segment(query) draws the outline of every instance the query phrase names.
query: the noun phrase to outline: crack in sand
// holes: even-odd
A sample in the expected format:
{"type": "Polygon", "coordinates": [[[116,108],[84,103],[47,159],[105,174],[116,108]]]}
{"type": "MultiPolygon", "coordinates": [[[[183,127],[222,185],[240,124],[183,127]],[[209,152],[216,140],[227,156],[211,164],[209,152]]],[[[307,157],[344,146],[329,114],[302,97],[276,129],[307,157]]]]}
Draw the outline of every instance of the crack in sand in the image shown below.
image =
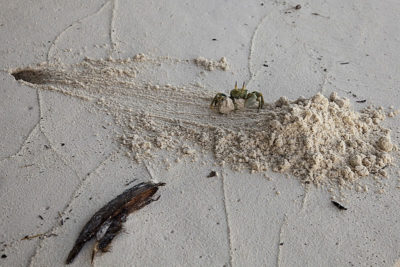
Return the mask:
{"type": "Polygon", "coordinates": [[[108,0],[110,1],[106,1],[96,12],[85,16],[75,21],[61,31],[54,39],[51,43],[51,44],[47,53],[47,62],[50,62],[50,59],[52,55],[54,48],[59,40],[63,35],[66,32],[70,29],[89,18],[98,14],[113,0],[108,0]]]}
{"type": "Polygon", "coordinates": [[[22,151],[26,146],[28,143],[28,141],[31,137],[33,133],[39,125],[40,124],[36,123],[29,132],[26,138],[24,138],[24,140],[20,146],[17,152],[14,153],[1,159],[0,158],[0,162],[6,161],[10,159],[12,159],[18,156],[19,156],[22,151]]]}
{"type": "Polygon", "coordinates": [[[233,255],[232,240],[230,224],[229,218],[229,214],[227,204],[227,197],[225,185],[225,175],[222,171],[221,174],[221,187],[223,204],[224,210],[225,218],[227,237],[227,243],[229,250],[229,266],[232,267],[233,265],[233,255]]]}
{"type": "Polygon", "coordinates": [[[40,94],[40,89],[36,89],[36,92],[38,108],[39,117],[38,120],[33,127],[29,132],[26,138],[25,138],[17,152],[13,153],[13,154],[3,158],[0,161],[1,162],[11,159],[12,159],[19,155],[25,148],[28,144],[28,140],[32,138],[33,132],[34,134],[37,129],[39,132],[39,134],[42,134],[48,144],[50,149],[54,152],[57,157],[62,161],[65,166],[71,170],[77,175],[77,173],[75,169],[70,166],[62,155],[56,150],[51,141],[45,132],[43,128],[42,122],[43,118],[42,107],[42,102],[40,94]]]}
{"type": "Polygon", "coordinates": [[[81,190],[87,182],[92,175],[93,174],[103,166],[105,162],[107,162],[109,160],[118,153],[118,150],[115,150],[111,152],[109,156],[108,156],[103,160],[90,172],[85,175],[82,178],[78,177],[80,181],[78,185],[72,194],[70,200],[67,202],[65,207],[61,213],[63,215],[65,214],[66,210],[68,210],[80,194],[82,193],[81,190]]]}
{"type": "MultiPolygon", "coordinates": [[[[79,178],[76,172],[72,167],[68,165],[64,159],[62,157],[51,145],[50,141],[43,131],[40,128],[40,121],[39,121],[32,130],[26,139],[22,148],[21,147],[21,151],[25,148],[28,143],[26,141],[30,139],[32,135],[36,133],[42,135],[42,136],[46,141],[49,146],[50,151],[69,169],[75,174],[75,176],[79,178]]],[[[28,260],[28,266],[30,266],[30,263],[36,252],[39,248],[42,242],[46,239],[52,236],[51,234],[54,233],[55,227],[55,226],[59,225],[57,220],[54,225],[49,227],[48,230],[43,233],[41,238],[38,240],[34,246],[34,251],[33,255],[30,256],[28,260]]],[[[12,247],[22,240],[20,238],[12,240],[6,242],[8,248],[12,247]]],[[[67,207],[63,210],[65,210],[69,207],[67,207]]]]}
{"type": "Polygon", "coordinates": [[[75,176],[79,179],[79,176],[76,170],[76,169],[69,165],[67,161],[62,154],[61,154],[56,150],[54,145],[50,138],[47,135],[43,127],[42,122],[44,117],[43,114],[43,105],[39,89],[37,89],[38,108],[39,112],[39,118],[38,125],[39,131],[47,141],[50,148],[61,161],[65,166],[73,172],[75,176]]]}
{"type": "Polygon", "coordinates": [[[249,80],[248,84],[250,84],[250,82],[253,78],[254,71],[252,71],[251,63],[253,54],[254,46],[254,41],[257,35],[258,31],[260,27],[264,22],[271,14],[273,12],[270,12],[266,15],[265,15],[257,25],[253,33],[250,43],[248,59],[248,64],[249,80]]]}
{"type": "MultiPolygon", "coordinates": [[[[39,131],[41,131],[40,127],[41,115],[41,110],[39,93],[39,89],[36,89],[36,99],[38,106],[38,119],[34,126],[32,128],[28,133],[26,137],[22,143],[21,144],[17,152],[13,153],[13,154],[8,156],[1,159],[0,158],[0,162],[2,162],[6,160],[11,159],[19,155],[25,147],[27,145],[27,141],[31,138],[32,133],[37,129],[35,128],[39,128],[39,131]]],[[[11,74],[9,73],[11,72],[7,71],[8,74],[11,74]]]]}
{"type": "MultiPolygon", "coordinates": [[[[59,154],[57,150],[53,146],[51,141],[45,132],[42,125],[43,117],[43,105],[40,93],[40,89],[36,89],[37,100],[39,117],[35,125],[29,133],[22,144],[19,150],[14,154],[5,158],[0,161],[1,162],[8,159],[11,159],[20,154],[23,149],[25,148],[28,143],[28,141],[36,131],[44,137],[46,141],[49,146],[49,148],[54,154],[68,169],[72,171],[77,178],[80,179],[79,175],[78,175],[76,170],[70,166],[61,154],[59,154]]],[[[34,258],[41,245],[43,241],[49,237],[45,235],[54,233],[57,228],[59,222],[57,220],[54,225],[49,228],[44,234],[44,237],[38,240],[35,246],[33,254],[29,257],[28,262],[28,266],[30,266],[33,258],[34,258]]],[[[63,210],[63,214],[68,209],[74,198],[75,194],[80,188],[86,179],[84,177],[80,184],[73,194],[71,200],[67,203],[65,208],[63,210]]],[[[9,247],[14,245],[19,239],[8,243],[9,247]]],[[[95,170],[102,165],[103,161],[99,165],[95,170]]],[[[111,155],[105,159],[106,161],[111,155]]]]}

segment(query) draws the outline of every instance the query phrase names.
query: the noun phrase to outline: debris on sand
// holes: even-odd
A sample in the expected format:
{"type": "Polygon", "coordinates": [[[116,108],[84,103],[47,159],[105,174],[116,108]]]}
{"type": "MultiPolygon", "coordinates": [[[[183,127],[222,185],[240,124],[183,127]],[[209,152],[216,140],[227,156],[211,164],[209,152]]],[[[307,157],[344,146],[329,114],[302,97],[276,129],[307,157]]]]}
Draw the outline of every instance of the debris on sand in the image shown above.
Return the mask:
{"type": "Polygon", "coordinates": [[[159,186],[164,186],[166,183],[160,183],[144,182],[134,186],[131,188],[126,190],[108,203],[94,214],[90,220],[86,224],[83,228],[76,241],[74,246],[67,257],[66,264],[70,264],[78,254],[86,242],[95,237],[97,240],[92,253],[92,261],[97,251],[106,252],[113,239],[122,229],[122,224],[126,221],[126,217],[131,213],[142,208],[154,201],[158,200],[158,198],[154,199],[152,197],[157,191],[159,186]]]}

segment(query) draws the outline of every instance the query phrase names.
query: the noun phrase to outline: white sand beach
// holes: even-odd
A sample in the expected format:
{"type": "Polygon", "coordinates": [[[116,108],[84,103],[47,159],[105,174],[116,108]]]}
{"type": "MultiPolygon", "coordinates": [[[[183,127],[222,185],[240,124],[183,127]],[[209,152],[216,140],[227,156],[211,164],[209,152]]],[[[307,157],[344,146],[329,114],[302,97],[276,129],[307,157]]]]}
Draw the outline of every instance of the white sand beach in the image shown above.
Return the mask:
{"type": "Polygon", "coordinates": [[[159,199],[130,214],[123,224],[123,229],[112,241],[109,253],[98,252],[91,262],[94,239],[87,242],[69,266],[398,266],[400,262],[400,171],[399,167],[400,113],[400,2],[387,0],[378,2],[369,0],[288,2],[284,1],[136,1],[116,0],[87,2],[74,0],[62,3],[46,0],[30,2],[18,0],[0,4],[0,135],[0,266],[64,266],[69,252],[82,229],[94,213],[125,190],[141,182],[163,182],[155,196],[159,199]],[[220,100],[212,102],[217,92],[233,103],[225,115],[218,112],[220,100]],[[236,81],[241,89],[244,81],[247,92],[240,101],[231,95],[236,81]]]}

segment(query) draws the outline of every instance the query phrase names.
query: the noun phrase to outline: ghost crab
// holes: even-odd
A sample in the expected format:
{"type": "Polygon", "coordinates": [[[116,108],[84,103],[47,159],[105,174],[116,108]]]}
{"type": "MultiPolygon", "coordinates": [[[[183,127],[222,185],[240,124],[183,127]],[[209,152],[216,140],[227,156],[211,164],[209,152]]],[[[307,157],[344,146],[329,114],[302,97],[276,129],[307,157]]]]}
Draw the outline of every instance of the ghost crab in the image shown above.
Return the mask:
{"type": "Polygon", "coordinates": [[[228,108],[230,99],[233,104],[233,109],[230,110],[235,110],[240,109],[238,105],[239,100],[244,100],[244,107],[250,107],[254,106],[257,101],[257,106],[259,111],[262,107],[263,109],[264,101],[263,95],[260,92],[254,91],[249,94],[244,82],[242,88],[238,89],[236,81],[234,89],[230,91],[229,99],[226,94],[221,93],[217,93],[213,99],[210,105],[211,108],[219,107],[221,113],[228,113],[229,107],[228,108]],[[228,107],[223,110],[224,112],[221,111],[221,105],[228,107]]]}

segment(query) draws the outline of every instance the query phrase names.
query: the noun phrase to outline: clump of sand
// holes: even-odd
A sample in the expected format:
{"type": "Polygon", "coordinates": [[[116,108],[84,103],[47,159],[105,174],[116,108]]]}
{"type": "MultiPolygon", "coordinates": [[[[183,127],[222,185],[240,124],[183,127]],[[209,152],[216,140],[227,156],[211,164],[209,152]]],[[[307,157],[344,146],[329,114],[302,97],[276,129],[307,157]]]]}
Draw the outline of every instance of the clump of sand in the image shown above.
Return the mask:
{"type": "Polygon", "coordinates": [[[229,66],[225,57],[222,57],[219,61],[215,61],[207,59],[203,57],[199,57],[195,59],[194,58],[194,63],[198,66],[200,66],[209,71],[211,71],[215,69],[219,69],[225,71],[229,69],[229,66]]]}

